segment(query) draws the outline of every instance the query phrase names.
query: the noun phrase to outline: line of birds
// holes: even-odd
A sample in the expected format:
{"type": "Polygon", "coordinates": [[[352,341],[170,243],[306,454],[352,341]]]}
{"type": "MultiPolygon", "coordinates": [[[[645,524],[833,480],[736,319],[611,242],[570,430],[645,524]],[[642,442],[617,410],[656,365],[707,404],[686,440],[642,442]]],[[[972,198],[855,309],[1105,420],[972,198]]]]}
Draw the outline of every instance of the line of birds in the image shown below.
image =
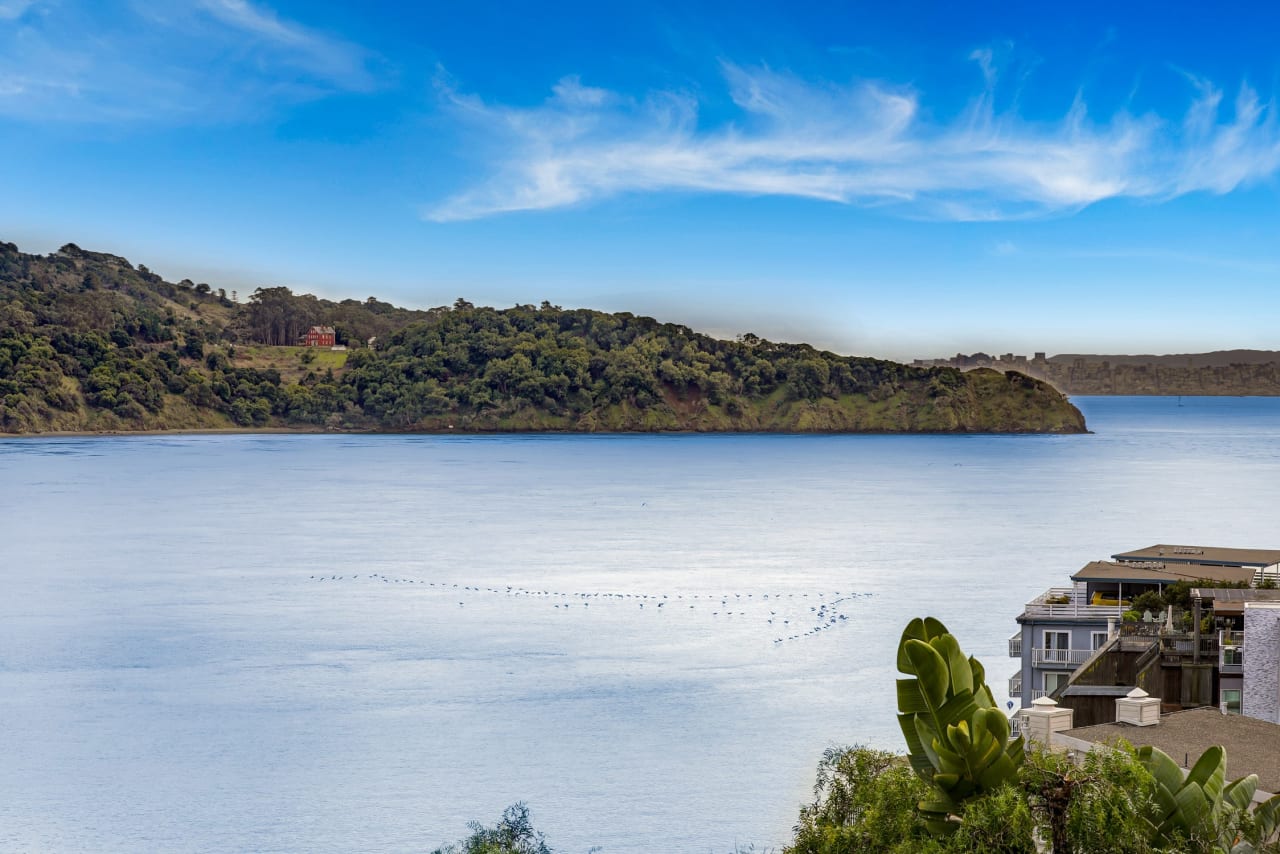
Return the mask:
{"type": "MultiPolygon", "coordinates": [[[[469,585],[369,573],[362,575],[310,575],[309,580],[317,582],[357,581],[362,580],[392,584],[419,585],[441,591],[468,593],[484,593],[514,597],[542,598],[552,602],[553,607],[567,610],[579,603],[587,609],[593,600],[615,603],[635,602],[641,610],[649,603],[652,610],[684,606],[689,610],[697,610],[699,605],[705,604],[718,609],[711,612],[712,617],[750,616],[741,608],[771,605],[785,608],[803,604],[805,599],[817,602],[808,606],[808,617],[813,621],[805,631],[798,631],[805,615],[786,612],[780,615],[776,607],[770,610],[765,622],[770,626],[780,626],[784,634],[777,635],[772,641],[775,646],[817,635],[847,622],[849,618],[838,606],[872,594],[835,591],[829,599],[827,593],[718,594],[658,594],[603,592],[565,592],[510,585],[502,587],[469,585]]],[[[458,607],[466,607],[464,599],[458,601],[458,607]]]]}

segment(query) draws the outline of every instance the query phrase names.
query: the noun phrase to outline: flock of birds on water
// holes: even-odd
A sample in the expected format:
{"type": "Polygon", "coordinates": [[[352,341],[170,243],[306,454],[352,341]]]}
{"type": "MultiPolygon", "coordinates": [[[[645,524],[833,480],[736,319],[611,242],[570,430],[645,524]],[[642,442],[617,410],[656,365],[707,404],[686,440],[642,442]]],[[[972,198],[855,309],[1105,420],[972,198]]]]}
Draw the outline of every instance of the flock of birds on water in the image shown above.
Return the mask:
{"type": "Polygon", "coordinates": [[[821,635],[848,623],[849,618],[841,606],[872,594],[835,591],[831,593],[728,593],[724,594],[698,593],[665,594],[602,592],[567,592],[517,586],[480,586],[369,573],[348,575],[332,574],[310,575],[308,580],[318,583],[354,582],[359,581],[388,584],[416,585],[436,592],[459,595],[457,606],[465,609],[468,595],[482,594],[545,602],[557,609],[590,608],[592,604],[612,606],[633,604],[652,613],[668,613],[679,610],[690,611],[725,620],[745,618],[763,619],[775,646],[821,635]]]}

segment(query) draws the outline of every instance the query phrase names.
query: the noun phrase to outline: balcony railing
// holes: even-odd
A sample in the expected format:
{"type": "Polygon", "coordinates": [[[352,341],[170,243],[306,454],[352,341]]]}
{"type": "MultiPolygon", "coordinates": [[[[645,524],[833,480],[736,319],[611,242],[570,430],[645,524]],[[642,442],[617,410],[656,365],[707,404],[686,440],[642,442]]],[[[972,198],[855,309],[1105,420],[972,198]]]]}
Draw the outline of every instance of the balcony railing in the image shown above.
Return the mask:
{"type": "Polygon", "coordinates": [[[1026,616],[1061,619],[1082,618],[1104,620],[1109,617],[1121,617],[1127,606],[1118,604],[1112,605],[1093,605],[1089,603],[1084,591],[1073,588],[1052,588],[1034,599],[1025,606],[1026,616]]]}
{"type": "Polygon", "coordinates": [[[1076,667],[1083,663],[1093,654],[1093,650],[1071,649],[1048,649],[1032,648],[1032,664],[1038,666],[1051,666],[1076,667]]]}
{"type": "Polygon", "coordinates": [[[1020,632],[1008,638],[1008,651],[1011,658],[1021,659],[1022,653],[1022,636],[1020,632]]]}
{"type": "MultiPolygon", "coordinates": [[[[1193,635],[1170,635],[1166,634],[1160,636],[1159,640],[1161,653],[1166,659],[1177,660],[1194,657],[1195,653],[1195,640],[1193,635]]],[[[1203,660],[1212,661],[1218,658],[1218,643],[1216,637],[1208,636],[1200,636],[1200,655],[1203,660]]]]}
{"type": "Polygon", "coordinates": [[[1010,719],[1010,734],[1011,738],[1016,738],[1023,734],[1023,716],[1020,712],[1014,714],[1010,719]]]}
{"type": "Polygon", "coordinates": [[[1008,693],[1010,698],[1020,698],[1022,693],[1022,673],[1018,672],[1009,678],[1008,693]]]}
{"type": "Polygon", "coordinates": [[[1223,647],[1242,647],[1244,644],[1244,634],[1242,630],[1227,629],[1219,630],[1219,644],[1223,647]]]}
{"type": "Polygon", "coordinates": [[[1039,689],[1033,689],[1031,693],[1031,699],[1033,702],[1037,699],[1046,696],[1049,692],[1039,689]]]}

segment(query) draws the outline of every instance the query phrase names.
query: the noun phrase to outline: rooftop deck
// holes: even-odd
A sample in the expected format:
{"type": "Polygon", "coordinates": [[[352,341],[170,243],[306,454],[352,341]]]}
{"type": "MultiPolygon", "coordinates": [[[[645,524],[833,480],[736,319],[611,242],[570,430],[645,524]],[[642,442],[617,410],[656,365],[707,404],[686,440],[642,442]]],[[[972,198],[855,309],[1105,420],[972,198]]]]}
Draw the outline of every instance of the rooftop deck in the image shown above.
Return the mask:
{"type": "Polygon", "coordinates": [[[1023,617],[1072,620],[1093,619],[1105,622],[1107,618],[1113,617],[1119,619],[1128,606],[1123,604],[1095,605],[1090,603],[1084,591],[1084,586],[1065,588],[1052,588],[1026,604],[1023,617]]]}

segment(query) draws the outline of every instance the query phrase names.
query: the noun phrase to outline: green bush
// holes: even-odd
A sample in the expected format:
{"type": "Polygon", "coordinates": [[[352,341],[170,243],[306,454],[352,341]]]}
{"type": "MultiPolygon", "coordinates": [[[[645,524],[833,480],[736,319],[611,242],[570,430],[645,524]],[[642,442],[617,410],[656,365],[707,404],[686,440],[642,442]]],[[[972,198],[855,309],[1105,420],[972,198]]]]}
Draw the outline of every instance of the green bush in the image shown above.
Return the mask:
{"type": "Polygon", "coordinates": [[[884,751],[856,746],[852,748],[826,751],[818,767],[813,803],[801,808],[794,844],[786,849],[787,854],[851,854],[864,851],[894,851],[927,837],[914,805],[928,794],[929,786],[915,774],[903,756],[884,751]]]}
{"type": "Polygon", "coordinates": [[[1164,611],[1167,604],[1165,598],[1160,594],[1154,591],[1147,591],[1134,598],[1131,605],[1131,609],[1140,613],[1147,611],[1158,614],[1164,611]]]}
{"type": "Polygon", "coordinates": [[[990,793],[967,802],[960,826],[948,840],[944,850],[951,852],[983,852],[987,854],[1034,854],[1036,847],[1034,842],[1035,826],[1026,795],[1016,784],[1008,784],[990,793]]]}
{"type": "Polygon", "coordinates": [[[486,827],[475,821],[469,824],[472,834],[460,842],[435,849],[431,854],[553,854],[547,846],[542,834],[533,829],[527,806],[522,803],[516,803],[505,810],[502,817],[494,827],[486,827]]]}

